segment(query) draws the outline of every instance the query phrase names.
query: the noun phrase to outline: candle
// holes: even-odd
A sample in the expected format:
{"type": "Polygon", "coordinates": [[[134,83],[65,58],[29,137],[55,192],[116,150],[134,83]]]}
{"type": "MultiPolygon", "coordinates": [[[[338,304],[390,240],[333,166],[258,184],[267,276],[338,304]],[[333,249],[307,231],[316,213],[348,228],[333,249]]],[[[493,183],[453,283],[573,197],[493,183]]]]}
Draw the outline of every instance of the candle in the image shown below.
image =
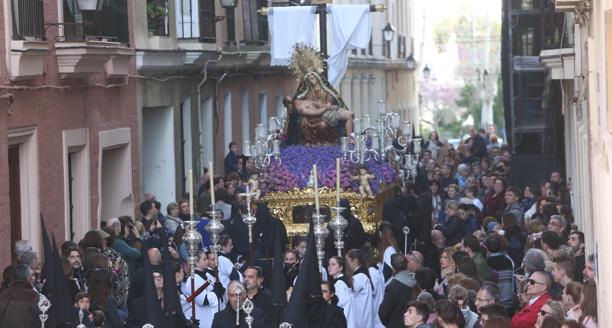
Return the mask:
{"type": "Polygon", "coordinates": [[[250,141],[248,140],[244,140],[243,143],[243,152],[244,156],[251,156],[250,151],[250,141]]]}
{"type": "Polygon", "coordinates": [[[273,155],[277,156],[280,155],[280,140],[274,140],[273,143],[273,155]]]}
{"type": "Polygon", "coordinates": [[[209,162],[210,187],[211,201],[211,205],[212,211],[214,214],[215,198],[215,193],[214,180],[213,165],[213,161],[209,162]]]}
{"type": "Polygon", "coordinates": [[[188,180],[189,188],[189,198],[190,216],[190,220],[194,220],[194,211],[193,188],[193,171],[191,170],[189,170],[188,174],[190,175],[188,176],[189,182],[188,180]]]}
{"type": "Polygon", "coordinates": [[[314,165],[313,166],[313,174],[314,180],[315,198],[315,205],[316,213],[319,214],[319,202],[318,183],[317,172],[317,168],[316,164],[314,165]]]}
{"type": "Polygon", "coordinates": [[[336,191],[337,205],[339,208],[340,204],[340,187],[341,189],[340,180],[340,158],[336,158],[336,191]]]}

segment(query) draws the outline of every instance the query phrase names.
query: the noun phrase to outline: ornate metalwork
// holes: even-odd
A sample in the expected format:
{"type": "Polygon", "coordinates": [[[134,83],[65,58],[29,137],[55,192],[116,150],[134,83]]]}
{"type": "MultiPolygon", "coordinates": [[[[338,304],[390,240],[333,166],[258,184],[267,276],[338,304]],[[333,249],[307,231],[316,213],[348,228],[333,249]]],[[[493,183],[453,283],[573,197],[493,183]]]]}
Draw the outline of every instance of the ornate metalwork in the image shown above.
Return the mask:
{"type": "Polygon", "coordinates": [[[254,304],[251,300],[247,298],[243,304],[242,309],[246,314],[245,320],[249,328],[251,328],[253,323],[254,319],[251,315],[252,312],[254,308],[254,304]]]}
{"type": "MultiPolygon", "coordinates": [[[[293,208],[297,206],[314,206],[314,201],[312,196],[313,192],[313,188],[306,188],[304,189],[297,189],[287,192],[279,192],[269,193],[257,200],[257,202],[263,202],[267,203],[272,215],[283,221],[286,227],[289,236],[300,235],[307,235],[309,222],[299,223],[293,223],[293,208]]],[[[347,199],[351,205],[351,210],[355,217],[361,221],[365,231],[372,234],[376,229],[378,224],[382,219],[382,207],[385,201],[389,199],[393,196],[396,184],[385,186],[381,185],[381,191],[373,198],[364,198],[359,193],[351,192],[341,192],[341,198],[347,199]]],[[[319,197],[321,206],[330,208],[336,206],[336,194],[335,190],[324,187],[319,190],[319,197]]]]}
{"type": "Polygon", "coordinates": [[[342,249],[344,248],[343,233],[349,222],[340,214],[346,208],[337,206],[338,207],[332,207],[331,209],[334,213],[332,218],[329,223],[329,226],[334,233],[334,245],[338,252],[338,256],[342,258],[342,249]]]}
{"type": "Polygon", "coordinates": [[[39,298],[38,307],[41,312],[43,313],[39,314],[39,318],[41,322],[41,327],[44,328],[45,326],[45,322],[46,322],[48,318],[48,314],[46,312],[50,309],[51,305],[51,303],[49,299],[44,295],[43,294],[39,294],[39,298]]]}
{"type": "Polygon", "coordinates": [[[210,239],[212,243],[212,249],[215,254],[220,250],[220,245],[218,244],[220,233],[224,230],[224,226],[221,222],[222,212],[214,210],[216,211],[210,211],[208,212],[210,219],[209,223],[205,227],[205,228],[209,235],[210,239]]]}

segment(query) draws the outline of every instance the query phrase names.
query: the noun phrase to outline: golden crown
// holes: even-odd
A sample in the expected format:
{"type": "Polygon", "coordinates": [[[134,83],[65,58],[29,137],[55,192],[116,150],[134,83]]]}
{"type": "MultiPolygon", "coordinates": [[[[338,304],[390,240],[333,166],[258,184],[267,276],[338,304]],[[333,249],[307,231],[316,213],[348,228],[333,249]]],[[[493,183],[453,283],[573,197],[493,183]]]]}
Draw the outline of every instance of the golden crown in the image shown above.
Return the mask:
{"type": "Polygon", "coordinates": [[[308,72],[315,72],[319,74],[323,73],[326,64],[320,52],[316,49],[303,43],[298,43],[294,45],[293,50],[288,67],[291,71],[292,75],[298,80],[304,77],[308,72]]]}

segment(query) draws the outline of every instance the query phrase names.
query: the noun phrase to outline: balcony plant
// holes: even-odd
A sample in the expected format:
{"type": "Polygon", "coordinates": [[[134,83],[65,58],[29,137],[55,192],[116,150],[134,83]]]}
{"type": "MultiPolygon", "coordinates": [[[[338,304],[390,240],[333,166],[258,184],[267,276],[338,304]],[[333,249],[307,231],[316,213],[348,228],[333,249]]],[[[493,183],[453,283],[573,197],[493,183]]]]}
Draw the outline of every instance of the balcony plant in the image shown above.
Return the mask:
{"type": "Polygon", "coordinates": [[[168,9],[166,1],[149,1],[147,5],[147,9],[148,29],[150,35],[167,35],[166,20],[167,15],[168,17],[168,9]]]}

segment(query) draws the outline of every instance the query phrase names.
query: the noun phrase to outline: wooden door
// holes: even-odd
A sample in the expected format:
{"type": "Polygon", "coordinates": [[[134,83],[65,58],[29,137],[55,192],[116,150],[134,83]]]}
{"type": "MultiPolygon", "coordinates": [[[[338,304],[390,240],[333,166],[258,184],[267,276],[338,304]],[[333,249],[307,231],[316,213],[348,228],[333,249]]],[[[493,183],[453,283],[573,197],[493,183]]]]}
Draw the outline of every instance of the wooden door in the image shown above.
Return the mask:
{"type": "Polygon", "coordinates": [[[21,199],[20,174],[19,145],[9,147],[8,161],[9,159],[9,193],[10,215],[11,243],[11,252],[14,264],[16,262],[15,251],[14,253],[15,241],[22,239],[21,228],[21,199]]]}

